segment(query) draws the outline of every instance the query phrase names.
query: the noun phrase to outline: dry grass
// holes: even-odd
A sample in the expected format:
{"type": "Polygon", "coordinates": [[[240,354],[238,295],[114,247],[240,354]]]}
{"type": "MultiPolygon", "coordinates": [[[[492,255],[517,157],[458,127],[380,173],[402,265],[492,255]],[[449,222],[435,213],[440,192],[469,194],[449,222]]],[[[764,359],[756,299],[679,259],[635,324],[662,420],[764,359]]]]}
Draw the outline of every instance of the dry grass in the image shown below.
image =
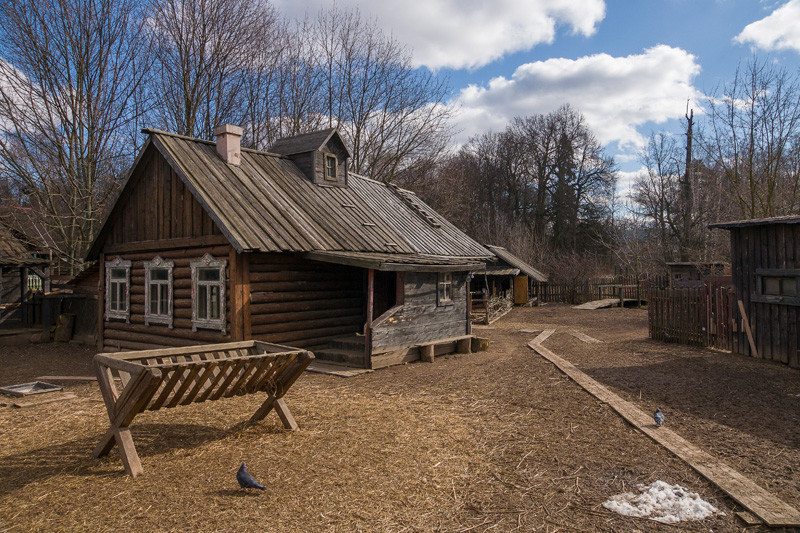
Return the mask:
{"type": "MultiPolygon", "coordinates": [[[[571,324],[598,338],[608,338],[608,325],[596,329],[582,316],[562,307],[516,310],[485,332],[493,341],[490,352],[441,358],[434,363],[404,365],[348,379],[306,373],[285,398],[302,429],[295,433],[283,431],[275,415],[242,431],[237,424],[250,416],[261,400],[250,396],[142,414],[134,421],[133,432],[145,474],[135,480],[124,475],[117,451],[98,461],[88,455],[108,424],[96,384],[68,387],[79,397],[65,405],[53,404],[27,409],[0,408],[0,531],[74,530],[201,531],[628,531],[740,531],[731,502],[679,460],[643,436],[524,345],[533,336],[516,330],[544,323],[571,324]],[[600,506],[609,496],[657,479],[688,486],[728,514],[679,528],[615,515],[600,506]],[[239,490],[233,474],[243,459],[268,491],[251,493],[239,490]]],[[[628,353],[629,346],[642,344],[642,311],[610,310],[620,331],[636,330],[615,345],[574,345],[575,353],[628,353]],[[618,322],[622,316],[634,320],[630,326],[618,322]]],[[[19,379],[51,373],[47,356],[41,353],[20,363],[19,379]]],[[[552,338],[554,351],[591,371],[557,345],[568,337],[557,333],[552,338]]],[[[76,352],[72,374],[83,374],[86,355],[76,352]]],[[[798,445],[787,441],[783,454],[796,453],[798,445]]]]}

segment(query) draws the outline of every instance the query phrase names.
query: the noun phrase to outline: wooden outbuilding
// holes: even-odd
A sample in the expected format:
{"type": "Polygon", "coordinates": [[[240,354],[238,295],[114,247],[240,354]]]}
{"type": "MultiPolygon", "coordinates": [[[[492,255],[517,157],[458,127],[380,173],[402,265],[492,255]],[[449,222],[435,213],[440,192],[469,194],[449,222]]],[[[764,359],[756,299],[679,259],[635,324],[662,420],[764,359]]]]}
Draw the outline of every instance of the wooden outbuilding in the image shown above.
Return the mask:
{"type": "Polygon", "coordinates": [[[32,292],[50,291],[49,260],[37,257],[5,226],[0,223],[0,325],[16,327],[31,327],[37,320],[31,302],[32,292]]]}
{"type": "Polygon", "coordinates": [[[706,279],[710,277],[720,277],[730,273],[730,264],[722,262],[669,262],[665,264],[669,270],[669,285],[673,288],[683,288],[702,287],[706,279]]]}
{"type": "Polygon", "coordinates": [[[493,253],[495,261],[486,263],[485,269],[475,273],[471,287],[474,292],[480,291],[485,292],[488,297],[502,297],[513,301],[514,305],[524,305],[536,300],[539,283],[547,283],[547,277],[542,273],[504,247],[491,245],[484,246],[493,253]]]}
{"type": "Polygon", "coordinates": [[[798,320],[800,316],[800,215],[746,220],[712,224],[710,228],[722,228],[730,231],[732,276],[736,299],[734,314],[737,318],[733,335],[733,352],[776,361],[795,367],[800,367],[798,329],[798,320]]]}
{"type": "Polygon", "coordinates": [[[418,359],[422,343],[436,343],[436,353],[451,351],[470,333],[468,279],[470,271],[479,269],[493,255],[427,206],[412,192],[351,173],[348,168],[349,151],[335,128],[276,141],[268,152],[240,148],[241,128],[227,125],[215,129],[216,143],[147,129],[149,136],[86,258],[99,261],[98,343],[106,352],[254,339],[312,349],[317,357],[372,368],[418,359]]]}

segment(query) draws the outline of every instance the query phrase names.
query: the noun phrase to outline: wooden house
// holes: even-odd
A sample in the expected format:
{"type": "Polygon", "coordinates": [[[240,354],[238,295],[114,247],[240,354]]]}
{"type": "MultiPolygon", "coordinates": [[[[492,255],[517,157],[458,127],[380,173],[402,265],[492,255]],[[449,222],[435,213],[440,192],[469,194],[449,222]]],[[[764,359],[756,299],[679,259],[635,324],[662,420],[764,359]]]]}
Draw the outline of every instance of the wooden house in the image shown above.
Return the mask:
{"type": "Polygon", "coordinates": [[[468,276],[492,255],[408,191],[357,175],[348,170],[349,151],[335,128],[278,141],[266,152],[240,148],[241,128],[225,125],[215,129],[216,143],[152,130],[129,175],[86,258],[99,261],[98,344],[105,350],[123,350],[255,339],[312,349],[319,358],[372,368],[417,359],[421,343],[439,343],[437,354],[455,347],[454,339],[470,335],[468,276]]]}
{"type": "Polygon", "coordinates": [[[27,247],[4,225],[0,223],[0,326],[31,326],[37,321],[30,305],[32,291],[50,291],[49,260],[35,257],[27,247]]]}
{"type": "Polygon", "coordinates": [[[488,297],[503,297],[513,300],[514,305],[524,305],[536,300],[539,283],[547,283],[547,277],[542,273],[503,247],[490,245],[484,246],[495,255],[495,262],[487,263],[484,269],[475,273],[471,286],[471,290],[485,292],[488,297]]]}
{"type": "Polygon", "coordinates": [[[794,367],[800,367],[798,329],[800,317],[800,216],[779,217],[738,221],[714,224],[709,227],[730,230],[732,275],[736,301],[734,315],[738,317],[733,337],[733,352],[781,362],[794,367]],[[751,339],[756,350],[751,349],[751,339]]]}
{"type": "Polygon", "coordinates": [[[713,277],[718,277],[723,276],[730,272],[730,264],[722,262],[669,262],[665,264],[669,270],[669,285],[673,288],[683,288],[702,287],[706,278],[713,277]]]}

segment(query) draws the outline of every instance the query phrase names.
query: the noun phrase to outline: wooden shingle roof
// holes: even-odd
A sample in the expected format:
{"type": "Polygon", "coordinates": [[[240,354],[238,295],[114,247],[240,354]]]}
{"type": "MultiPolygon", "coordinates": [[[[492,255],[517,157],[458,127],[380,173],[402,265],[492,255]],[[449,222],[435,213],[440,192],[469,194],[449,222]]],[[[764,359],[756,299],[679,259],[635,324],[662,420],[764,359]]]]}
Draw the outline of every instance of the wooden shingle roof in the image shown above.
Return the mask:
{"type": "MultiPolygon", "coordinates": [[[[229,166],[216,153],[215,143],[149,130],[151,142],[166,159],[237,251],[284,252],[356,252],[454,258],[462,265],[491,257],[491,253],[436,213],[413,194],[351,173],[347,188],[313,184],[289,158],[275,153],[241,149],[241,166],[229,166]]],[[[90,250],[90,257],[99,252],[100,236],[90,250]]]]}
{"type": "Polygon", "coordinates": [[[501,260],[507,264],[519,270],[526,275],[540,282],[546,282],[547,278],[545,275],[503,247],[488,245],[486,247],[496,255],[501,260]]]}
{"type": "Polygon", "coordinates": [[[5,225],[0,224],[0,265],[15,265],[40,264],[47,263],[47,260],[39,259],[35,258],[28,250],[21,241],[17,239],[5,225]]]}
{"type": "Polygon", "coordinates": [[[284,138],[278,140],[270,146],[268,151],[274,153],[284,155],[291,155],[318,150],[327,143],[335,134],[338,138],[338,141],[347,152],[349,158],[349,152],[335,128],[330,128],[325,130],[317,131],[284,138]]]}
{"type": "Polygon", "coordinates": [[[741,227],[762,225],[779,224],[800,224],[800,216],[796,215],[787,215],[774,217],[733,221],[710,224],[708,228],[732,229],[741,227]]]}

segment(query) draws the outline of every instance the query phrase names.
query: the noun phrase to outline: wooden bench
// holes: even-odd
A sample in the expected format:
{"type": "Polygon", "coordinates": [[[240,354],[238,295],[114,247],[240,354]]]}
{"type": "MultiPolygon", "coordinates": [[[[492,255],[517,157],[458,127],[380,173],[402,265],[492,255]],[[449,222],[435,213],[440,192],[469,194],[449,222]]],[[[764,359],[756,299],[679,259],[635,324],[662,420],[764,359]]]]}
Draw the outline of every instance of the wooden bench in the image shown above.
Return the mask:
{"type": "Polygon", "coordinates": [[[314,358],[311,352],[291,347],[250,340],[241,342],[195,346],[180,348],[97,354],[94,358],[94,364],[103,398],[108,412],[110,427],[93,452],[94,458],[107,455],[116,442],[120,448],[120,453],[126,472],[134,477],[142,473],[142,467],[130,433],[130,425],[137,414],[147,410],[155,410],[259,392],[267,392],[267,398],[246,424],[263,419],[274,407],[285,428],[294,430],[298,427],[283,399],[287,391],[314,358]],[[122,390],[116,388],[115,377],[121,381],[122,390]]]}
{"type": "Polygon", "coordinates": [[[435,348],[442,345],[455,343],[455,353],[467,354],[472,352],[472,344],[474,335],[465,335],[463,336],[453,337],[424,343],[416,344],[419,350],[420,358],[423,362],[433,362],[435,357],[435,348]]]}

